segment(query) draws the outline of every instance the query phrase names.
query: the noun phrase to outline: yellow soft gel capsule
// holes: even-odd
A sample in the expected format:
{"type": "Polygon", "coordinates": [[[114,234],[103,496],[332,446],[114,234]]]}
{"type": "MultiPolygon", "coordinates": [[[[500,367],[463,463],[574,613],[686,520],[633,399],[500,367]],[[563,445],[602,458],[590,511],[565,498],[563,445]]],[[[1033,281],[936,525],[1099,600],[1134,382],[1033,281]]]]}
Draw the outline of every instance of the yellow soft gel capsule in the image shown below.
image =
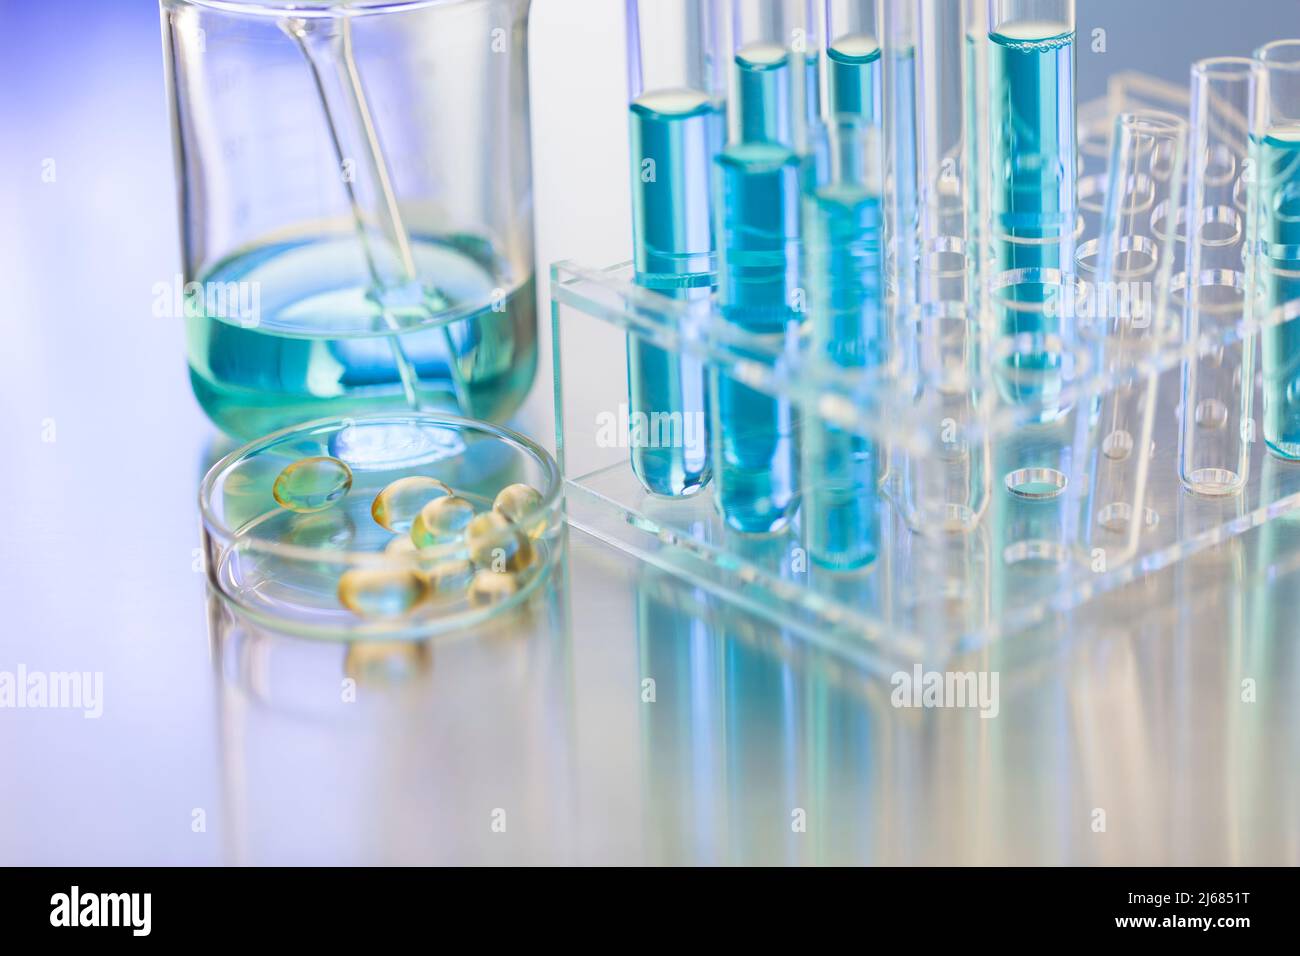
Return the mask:
{"type": "Polygon", "coordinates": [[[451,542],[459,539],[475,516],[473,503],[454,495],[437,498],[426,504],[416,517],[411,527],[410,537],[416,547],[423,549],[451,542]]]}
{"type": "Polygon", "coordinates": [[[395,618],[404,616],[425,598],[427,587],[423,579],[413,571],[381,569],[350,569],[340,577],[337,592],[340,603],[349,610],[362,617],[395,618]]]}
{"type": "Polygon", "coordinates": [[[476,566],[493,572],[518,571],[530,566],[534,559],[534,552],[530,541],[514,524],[498,512],[492,511],[475,516],[466,527],[465,538],[471,560],[476,566]]]}
{"type": "Polygon", "coordinates": [[[320,456],[302,459],[289,465],[282,470],[274,481],[272,492],[277,503],[289,510],[301,513],[311,513],[325,510],[347,494],[352,485],[353,478],[352,471],[346,463],[333,457],[320,456]]]}
{"type": "Polygon", "coordinates": [[[377,523],[386,529],[395,533],[407,532],[422,508],[432,500],[453,494],[451,488],[439,480],[425,476],[410,476],[391,482],[374,499],[371,510],[372,516],[377,523]]]}
{"type": "MultiPolygon", "coordinates": [[[[524,528],[524,520],[542,504],[542,496],[537,490],[525,483],[515,483],[501,490],[494,500],[493,510],[519,526],[524,528]]],[[[544,518],[531,523],[525,530],[532,537],[536,538],[545,530],[546,522],[544,518]]]]}
{"type": "Polygon", "coordinates": [[[487,606],[501,602],[517,593],[521,587],[517,574],[487,570],[478,570],[470,582],[467,593],[470,603],[476,606],[487,606]]]}
{"type": "Polygon", "coordinates": [[[470,561],[453,559],[436,563],[422,573],[427,589],[428,599],[439,603],[460,598],[464,595],[475,574],[475,570],[470,561]]]}

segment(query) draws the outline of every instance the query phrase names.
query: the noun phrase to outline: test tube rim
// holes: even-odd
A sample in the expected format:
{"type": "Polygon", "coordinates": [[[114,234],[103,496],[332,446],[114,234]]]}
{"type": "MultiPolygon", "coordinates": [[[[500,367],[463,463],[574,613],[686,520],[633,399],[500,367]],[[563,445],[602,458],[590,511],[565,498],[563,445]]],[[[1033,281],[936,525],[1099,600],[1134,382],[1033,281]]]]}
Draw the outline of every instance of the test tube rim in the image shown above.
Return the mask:
{"type": "Polygon", "coordinates": [[[169,9],[200,8],[219,13],[260,17],[282,18],[288,16],[305,19],[332,19],[378,15],[411,11],[423,8],[464,3],[468,0],[353,0],[344,7],[333,0],[316,0],[317,6],[302,5],[314,0],[159,0],[162,6],[169,9]]]}
{"type": "Polygon", "coordinates": [[[1191,71],[1194,79],[1229,81],[1249,80],[1258,76],[1260,72],[1260,64],[1258,60],[1250,57],[1232,56],[1217,56],[1197,60],[1192,64],[1191,71]]]}
{"type": "Polygon", "coordinates": [[[1280,70],[1300,72],[1300,38],[1285,38],[1271,41],[1257,48],[1254,53],[1253,59],[1263,64],[1268,70],[1280,70]],[[1294,58],[1288,59],[1275,59],[1271,54],[1282,49],[1292,52],[1294,58]]]}

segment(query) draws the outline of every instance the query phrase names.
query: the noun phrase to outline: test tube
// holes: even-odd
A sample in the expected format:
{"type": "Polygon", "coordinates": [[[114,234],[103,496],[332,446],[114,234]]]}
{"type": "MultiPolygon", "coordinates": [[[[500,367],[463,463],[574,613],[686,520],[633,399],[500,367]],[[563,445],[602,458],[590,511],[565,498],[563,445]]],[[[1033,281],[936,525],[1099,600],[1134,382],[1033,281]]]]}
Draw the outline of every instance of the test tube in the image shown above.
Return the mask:
{"type": "Polygon", "coordinates": [[[927,455],[907,454],[904,466],[906,514],[909,526],[920,532],[969,530],[979,521],[989,497],[988,450],[978,423],[980,404],[978,389],[982,354],[979,303],[971,294],[977,248],[970,225],[968,193],[974,191],[967,138],[977,125],[965,115],[972,105],[962,89],[971,72],[967,61],[972,52],[964,0],[913,0],[916,30],[916,106],[919,245],[917,303],[906,324],[908,357],[920,386],[917,401],[933,424],[936,447],[927,455]]]}
{"type": "Polygon", "coordinates": [[[963,93],[966,78],[967,34],[963,0],[914,0],[916,35],[916,84],[917,194],[920,243],[918,299],[922,302],[967,301],[968,265],[967,193],[972,190],[966,136],[971,125],[966,118],[967,100],[963,93]]]}
{"type": "MultiPolygon", "coordinates": [[[[708,299],[717,272],[711,201],[712,161],[722,148],[724,136],[725,61],[721,54],[723,26],[720,0],[627,0],[627,34],[629,66],[631,172],[636,282],[673,299],[708,299]]],[[[627,343],[631,463],[638,480],[653,494],[677,497],[697,493],[710,479],[706,378],[699,360],[657,346],[630,332],[627,343]]]]}
{"type": "Polygon", "coordinates": [[[898,341],[904,342],[909,310],[916,300],[918,257],[917,191],[916,64],[915,10],[913,0],[881,0],[884,68],[887,181],[891,198],[889,217],[890,275],[894,278],[895,323],[898,341]]]}
{"type": "Polygon", "coordinates": [[[1270,42],[1256,51],[1255,57],[1262,65],[1266,93],[1263,137],[1254,146],[1258,174],[1259,204],[1261,220],[1259,272],[1265,323],[1260,342],[1263,379],[1263,431],[1267,449],[1280,458],[1300,461],[1300,322],[1286,318],[1286,304],[1300,299],[1300,38],[1270,42]]]}
{"type": "Polygon", "coordinates": [[[989,147],[988,74],[988,6],[986,0],[963,0],[963,26],[965,30],[965,48],[963,58],[965,107],[964,111],[966,152],[966,221],[971,251],[972,271],[968,298],[974,305],[978,315],[983,315],[984,294],[983,277],[988,254],[985,245],[984,213],[987,207],[990,184],[988,156],[989,147]]]}
{"type": "Polygon", "coordinates": [[[1187,124],[1182,118],[1155,110],[1121,114],[1116,120],[1097,258],[1097,280],[1091,294],[1084,330],[1093,341],[1101,369],[1112,385],[1079,419],[1079,447],[1086,450],[1079,541],[1088,563],[1112,569],[1136,554],[1142,528],[1151,525],[1145,503],[1157,398],[1158,372],[1146,362],[1169,336],[1169,287],[1176,255],[1176,213],[1182,203],[1187,124]]]}
{"type": "Polygon", "coordinates": [[[827,117],[860,117],[869,123],[879,125],[883,117],[883,88],[879,0],[826,0],[825,11],[827,47],[826,80],[827,117]]]}
{"type": "MultiPolygon", "coordinates": [[[[724,320],[765,343],[764,356],[778,355],[797,347],[799,324],[796,290],[800,290],[800,198],[807,123],[807,5],[799,0],[731,0],[733,63],[730,73],[729,142],[715,162],[715,210],[719,248],[718,308],[724,320]]],[[[798,425],[792,401],[760,392],[715,368],[711,372],[712,445],[718,506],[728,526],[742,532],[765,533],[786,528],[798,508],[798,425]]]]}
{"type": "MultiPolygon", "coordinates": [[[[888,319],[885,290],[884,245],[883,146],[880,126],[863,114],[844,113],[827,122],[804,200],[804,236],[808,290],[810,350],[814,366],[823,363],[839,368],[864,369],[882,367],[888,360],[888,319]]],[[[882,466],[880,445],[871,438],[811,419],[803,425],[803,523],[810,556],[820,566],[849,571],[869,565],[878,556],[880,535],[878,481],[882,466]]]]}
{"type": "Polygon", "coordinates": [[[1180,443],[1180,478],[1187,491],[1204,496],[1235,495],[1245,486],[1254,431],[1252,416],[1254,373],[1256,269],[1253,238],[1257,231],[1258,177],[1250,173],[1248,144],[1263,137],[1262,65],[1248,58],[1225,57],[1200,60],[1192,66],[1185,269],[1171,284],[1183,307],[1184,341],[1197,344],[1197,354],[1183,362],[1180,443]]]}
{"type": "MultiPolygon", "coordinates": [[[[1071,289],[1074,270],[1074,232],[1077,214],[1076,178],[1077,172],[1074,80],[1075,0],[990,0],[988,9],[989,221],[993,274],[990,278],[990,297],[1000,319],[1000,338],[1028,335],[1043,343],[1073,340],[1070,313],[1057,307],[1062,293],[1071,289]]],[[[1045,391],[1005,395],[1010,401],[1041,406],[1043,420],[1053,420],[1062,413],[1052,400],[1058,385],[1049,374],[1039,381],[1045,391]]],[[[1012,348],[1011,353],[1037,371],[1053,371],[1063,360],[1057,352],[1029,353],[1012,348]]]]}

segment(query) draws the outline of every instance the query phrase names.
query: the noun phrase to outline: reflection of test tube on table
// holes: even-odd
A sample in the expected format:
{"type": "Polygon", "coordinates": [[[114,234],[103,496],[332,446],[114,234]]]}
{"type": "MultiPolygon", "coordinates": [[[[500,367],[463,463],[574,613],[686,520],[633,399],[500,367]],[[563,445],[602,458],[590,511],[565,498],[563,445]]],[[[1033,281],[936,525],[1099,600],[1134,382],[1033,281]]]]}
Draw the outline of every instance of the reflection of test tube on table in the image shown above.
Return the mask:
{"type": "MultiPolygon", "coordinates": [[[[722,104],[725,82],[720,3],[715,0],[628,1],[627,18],[629,62],[630,128],[636,277],[638,284],[677,299],[708,298],[715,278],[716,261],[711,198],[712,161],[722,147],[725,123],[722,104]]],[[[632,333],[627,339],[630,420],[671,423],[675,433],[668,441],[651,440],[659,436],[634,433],[630,438],[633,470],[650,493],[676,497],[695,493],[709,481],[706,384],[700,361],[652,344],[632,333]]]]}
{"type": "Polygon", "coordinates": [[[1196,494],[1215,496],[1238,494],[1246,484],[1253,431],[1254,356],[1257,278],[1253,236],[1257,230],[1257,177],[1249,172],[1248,146],[1262,134],[1262,66],[1247,58],[1223,57],[1198,61],[1192,68],[1185,268],[1171,283],[1183,306],[1185,342],[1197,344],[1197,354],[1184,361],[1180,440],[1180,477],[1185,488],[1196,494]]]}
{"type": "MultiPolygon", "coordinates": [[[[731,0],[734,59],[730,74],[729,142],[715,162],[715,200],[719,256],[718,306],[724,320],[747,333],[768,339],[777,353],[797,344],[799,317],[794,308],[795,290],[799,288],[800,201],[807,119],[807,43],[810,35],[806,5],[798,0],[731,0]]],[[[786,528],[798,506],[798,425],[791,400],[765,394],[716,369],[711,374],[712,444],[718,506],[726,522],[737,530],[762,534],[786,528]]]]}
{"type": "Polygon", "coordinates": [[[1260,232],[1258,280],[1265,314],[1260,316],[1265,326],[1261,334],[1261,357],[1263,377],[1263,437],[1270,452],[1287,460],[1300,460],[1300,321],[1287,318],[1287,305],[1300,299],[1300,39],[1288,39],[1266,44],[1254,56],[1263,66],[1264,135],[1253,145],[1259,192],[1260,232]]]}
{"type": "MultiPolygon", "coordinates": [[[[1074,239],[1077,211],[1076,180],[1077,169],[1074,82],[1075,19],[1074,0],[990,0],[988,29],[989,161],[989,219],[994,293],[1000,338],[1029,334],[1044,343],[1073,341],[1068,315],[1059,308],[1058,296],[1072,287],[1074,271],[1074,239]]],[[[1042,403],[1047,420],[1060,416],[1053,403],[1054,381],[1050,375],[1042,377],[1043,392],[1010,394],[1004,397],[1019,403],[1042,403]]],[[[1015,348],[1011,354],[1037,371],[1052,371],[1064,360],[1058,350],[1027,353],[1015,348]]]]}
{"type": "Polygon", "coordinates": [[[1115,567],[1135,555],[1141,530],[1149,524],[1145,501],[1158,390],[1158,372],[1146,364],[1161,343],[1170,339],[1169,290],[1176,252],[1176,213],[1181,208],[1187,125],[1179,116],[1155,111],[1124,113],[1116,119],[1105,207],[1097,251],[1097,283],[1085,328],[1103,373],[1113,381],[1110,388],[1079,419],[1079,442],[1086,473],[1082,477],[1079,543],[1090,565],[1100,548],[1106,567],[1115,567]]]}

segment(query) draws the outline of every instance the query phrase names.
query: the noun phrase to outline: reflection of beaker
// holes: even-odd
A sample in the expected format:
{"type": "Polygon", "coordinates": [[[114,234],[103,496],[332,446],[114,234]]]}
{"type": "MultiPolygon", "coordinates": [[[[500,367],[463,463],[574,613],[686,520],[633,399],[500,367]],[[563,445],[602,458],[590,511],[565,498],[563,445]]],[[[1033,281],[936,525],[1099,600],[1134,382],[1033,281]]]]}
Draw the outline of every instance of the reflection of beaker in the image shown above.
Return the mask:
{"type": "Polygon", "coordinates": [[[476,417],[501,418],[518,407],[533,379],[536,351],[526,46],[529,0],[377,3],[371,0],[341,5],[161,0],[164,44],[179,179],[184,278],[167,303],[185,314],[192,385],[205,412],[225,431],[247,437],[347,407],[350,412],[396,406],[449,406],[476,417]]]}
{"type": "Polygon", "coordinates": [[[568,641],[562,616],[544,614],[543,607],[564,608],[550,585],[540,598],[458,640],[342,644],[293,638],[251,623],[215,594],[209,597],[209,632],[216,672],[228,862],[235,864],[366,864],[561,863],[572,859],[573,747],[568,641]]]}

